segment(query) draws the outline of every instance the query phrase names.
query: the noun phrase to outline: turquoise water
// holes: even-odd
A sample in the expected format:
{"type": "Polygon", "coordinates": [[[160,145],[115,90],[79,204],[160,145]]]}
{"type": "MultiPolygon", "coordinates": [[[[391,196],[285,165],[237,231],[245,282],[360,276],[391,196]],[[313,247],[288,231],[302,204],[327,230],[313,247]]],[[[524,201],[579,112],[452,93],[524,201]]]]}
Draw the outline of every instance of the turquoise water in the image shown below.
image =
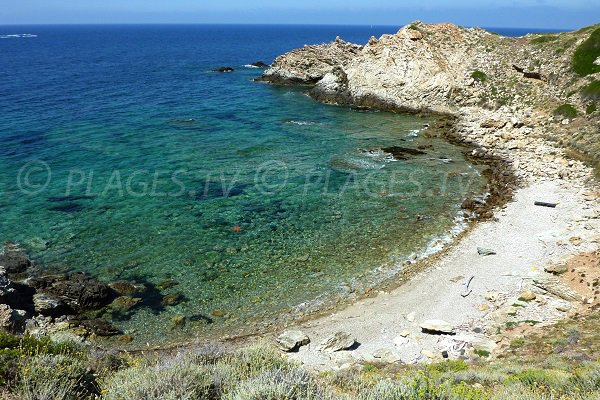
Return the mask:
{"type": "MultiPolygon", "coordinates": [[[[3,53],[10,55],[11,68],[3,68],[5,92],[0,119],[0,240],[20,242],[44,269],[85,271],[105,281],[135,280],[148,286],[138,307],[126,312],[108,312],[104,315],[135,338],[134,345],[237,332],[305,312],[378,284],[398,271],[403,262],[425,251],[457,225],[461,202],[472,192],[481,193],[485,184],[478,168],[466,162],[459,147],[428,136],[422,127],[431,119],[323,105],[310,100],[303,88],[275,87],[251,81],[260,71],[242,66],[262,58],[269,62],[285,46],[296,47],[294,40],[316,42],[329,40],[330,31],[282,30],[276,27],[126,27],[47,28],[35,37],[0,42],[3,53]],[[426,153],[396,160],[381,149],[393,146],[422,149],[426,153]],[[230,64],[237,70],[230,74],[212,73],[209,69],[230,64]],[[185,316],[185,326],[174,326],[173,317],[185,316]],[[171,306],[163,303],[166,295],[178,297],[171,306]],[[256,50],[266,42],[274,44],[267,50],[256,50]],[[232,36],[239,40],[232,48],[232,36]]],[[[368,29],[349,28],[351,35],[369,37],[368,29]]]]}

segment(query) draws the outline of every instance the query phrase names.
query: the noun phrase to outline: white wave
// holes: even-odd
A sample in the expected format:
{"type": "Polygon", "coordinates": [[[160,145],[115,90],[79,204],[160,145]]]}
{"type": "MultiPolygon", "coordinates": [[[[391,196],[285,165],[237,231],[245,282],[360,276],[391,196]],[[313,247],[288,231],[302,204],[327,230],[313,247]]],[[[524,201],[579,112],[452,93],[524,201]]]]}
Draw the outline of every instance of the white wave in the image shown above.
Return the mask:
{"type": "Polygon", "coordinates": [[[0,35],[0,39],[23,38],[33,38],[37,37],[37,35],[31,34],[9,34],[7,35],[0,35]]]}
{"type": "Polygon", "coordinates": [[[260,67],[254,65],[248,64],[244,65],[242,65],[246,68],[256,69],[260,69],[260,67]]]}
{"type": "Polygon", "coordinates": [[[320,123],[319,122],[309,121],[301,121],[291,120],[286,122],[286,123],[300,126],[309,126],[320,125],[320,123]]]}

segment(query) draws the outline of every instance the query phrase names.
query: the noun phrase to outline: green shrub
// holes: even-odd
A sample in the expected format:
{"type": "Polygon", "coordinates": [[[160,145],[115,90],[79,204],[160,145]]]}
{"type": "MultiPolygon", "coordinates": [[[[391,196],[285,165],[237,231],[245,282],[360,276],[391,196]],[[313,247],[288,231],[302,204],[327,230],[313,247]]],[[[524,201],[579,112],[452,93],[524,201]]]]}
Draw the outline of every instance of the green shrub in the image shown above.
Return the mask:
{"type": "Polygon", "coordinates": [[[558,35],[554,35],[548,34],[546,35],[541,36],[531,39],[531,41],[530,42],[534,44],[541,44],[555,41],[559,39],[558,35]]]}
{"type": "Polygon", "coordinates": [[[333,395],[325,391],[318,384],[311,376],[308,372],[299,369],[285,370],[281,370],[275,369],[264,373],[254,378],[238,383],[233,392],[225,396],[224,399],[229,400],[321,400],[334,399],[333,395]]]}
{"type": "Polygon", "coordinates": [[[572,65],[573,65],[573,69],[579,76],[586,76],[600,71],[600,66],[593,63],[600,55],[600,28],[596,28],[592,33],[589,38],[580,45],[576,50],[573,56],[572,65]]]}
{"type": "Polygon", "coordinates": [[[483,72],[479,70],[476,70],[471,73],[471,78],[472,78],[476,81],[480,82],[484,82],[488,79],[487,75],[483,72]]]}
{"type": "Polygon", "coordinates": [[[34,357],[28,360],[22,365],[19,376],[19,381],[15,391],[19,399],[24,400],[73,400],[85,398],[79,389],[86,372],[86,368],[83,361],[62,355],[43,355],[34,357]]]}
{"type": "Polygon", "coordinates": [[[597,104],[595,102],[591,102],[586,108],[586,114],[589,114],[587,115],[594,113],[596,110],[597,112],[597,104]]]}
{"type": "Polygon", "coordinates": [[[554,115],[559,116],[561,116],[567,118],[575,118],[578,114],[577,110],[576,109],[573,105],[569,104],[563,104],[555,109],[554,113],[554,115]]]}
{"type": "Polygon", "coordinates": [[[582,95],[587,99],[593,100],[596,101],[600,100],[600,81],[596,80],[595,80],[584,88],[582,91],[582,95]]]}
{"type": "Polygon", "coordinates": [[[118,372],[108,379],[103,386],[103,398],[107,400],[192,400],[208,398],[209,393],[211,392],[212,374],[205,366],[200,366],[184,358],[177,358],[164,363],[160,363],[153,366],[136,366],[118,372]]]}
{"type": "Polygon", "coordinates": [[[241,349],[232,355],[224,357],[218,364],[227,364],[231,372],[237,380],[241,380],[255,377],[269,371],[277,369],[284,370],[291,370],[295,368],[295,365],[283,357],[279,351],[273,347],[259,344],[241,349]]]}
{"type": "Polygon", "coordinates": [[[447,360],[442,362],[432,364],[428,366],[429,371],[439,373],[464,371],[469,369],[469,367],[464,360],[447,360]]]}

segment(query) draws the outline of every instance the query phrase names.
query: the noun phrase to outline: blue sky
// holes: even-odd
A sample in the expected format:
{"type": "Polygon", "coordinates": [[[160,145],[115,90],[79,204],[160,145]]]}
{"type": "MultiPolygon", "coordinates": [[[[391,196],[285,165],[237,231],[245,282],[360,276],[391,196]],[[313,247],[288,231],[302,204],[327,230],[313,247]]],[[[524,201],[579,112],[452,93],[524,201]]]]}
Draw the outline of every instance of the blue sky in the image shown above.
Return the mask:
{"type": "Polygon", "coordinates": [[[258,1],[242,0],[207,1],[201,0],[0,0],[0,24],[95,23],[285,23],[387,25],[400,25],[418,19],[428,22],[440,22],[447,21],[469,26],[543,28],[569,29],[585,26],[600,22],[600,0],[511,0],[502,2],[486,0],[457,0],[453,1],[431,0],[375,0],[369,1],[347,0],[305,0],[301,1],[269,0],[258,1]]]}

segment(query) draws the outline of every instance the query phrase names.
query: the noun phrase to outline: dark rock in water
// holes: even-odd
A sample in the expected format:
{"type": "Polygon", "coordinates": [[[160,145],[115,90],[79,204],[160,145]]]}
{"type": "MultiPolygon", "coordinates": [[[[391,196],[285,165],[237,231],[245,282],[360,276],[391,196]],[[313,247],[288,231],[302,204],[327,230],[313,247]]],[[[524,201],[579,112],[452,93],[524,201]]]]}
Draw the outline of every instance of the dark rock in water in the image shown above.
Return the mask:
{"type": "Polygon", "coordinates": [[[74,273],[72,274],[34,278],[30,280],[30,285],[36,288],[39,293],[44,293],[55,296],[62,300],[75,311],[82,311],[96,309],[103,307],[111,303],[115,296],[113,291],[106,284],[92,278],[82,273],[74,273]]]}
{"type": "Polygon", "coordinates": [[[63,196],[49,197],[47,200],[50,202],[73,202],[81,200],[92,200],[96,197],[92,196],[80,195],[70,195],[68,196],[63,196]]]}
{"type": "Polygon", "coordinates": [[[49,211],[63,212],[68,213],[73,213],[81,211],[86,207],[82,205],[77,203],[67,203],[65,204],[64,204],[52,207],[49,208],[49,211]]]}
{"type": "Polygon", "coordinates": [[[258,68],[269,68],[270,66],[262,61],[258,61],[249,65],[253,65],[251,66],[258,68]]]}
{"type": "Polygon", "coordinates": [[[206,183],[206,185],[202,189],[196,196],[196,200],[208,200],[222,198],[235,197],[243,194],[247,184],[233,184],[225,182],[215,182],[211,181],[206,183]]]}
{"type": "Polygon", "coordinates": [[[212,70],[213,72],[226,73],[232,72],[235,70],[231,67],[220,67],[212,70]]]}
{"type": "Polygon", "coordinates": [[[397,160],[406,160],[409,158],[406,156],[412,156],[425,155],[426,152],[416,149],[407,148],[399,146],[392,146],[390,147],[382,148],[382,152],[383,151],[390,154],[397,160]]]}
{"type": "Polygon", "coordinates": [[[8,274],[14,274],[23,272],[33,264],[31,262],[25,253],[17,246],[11,243],[7,243],[4,247],[4,252],[0,256],[0,266],[3,266],[8,274]]]}
{"type": "Polygon", "coordinates": [[[122,332],[118,329],[108,321],[103,319],[93,319],[91,320],[87,320],[81,321],[81,325],[83,326],[98,336],[107,337],[118,335],[122,332]]]}

